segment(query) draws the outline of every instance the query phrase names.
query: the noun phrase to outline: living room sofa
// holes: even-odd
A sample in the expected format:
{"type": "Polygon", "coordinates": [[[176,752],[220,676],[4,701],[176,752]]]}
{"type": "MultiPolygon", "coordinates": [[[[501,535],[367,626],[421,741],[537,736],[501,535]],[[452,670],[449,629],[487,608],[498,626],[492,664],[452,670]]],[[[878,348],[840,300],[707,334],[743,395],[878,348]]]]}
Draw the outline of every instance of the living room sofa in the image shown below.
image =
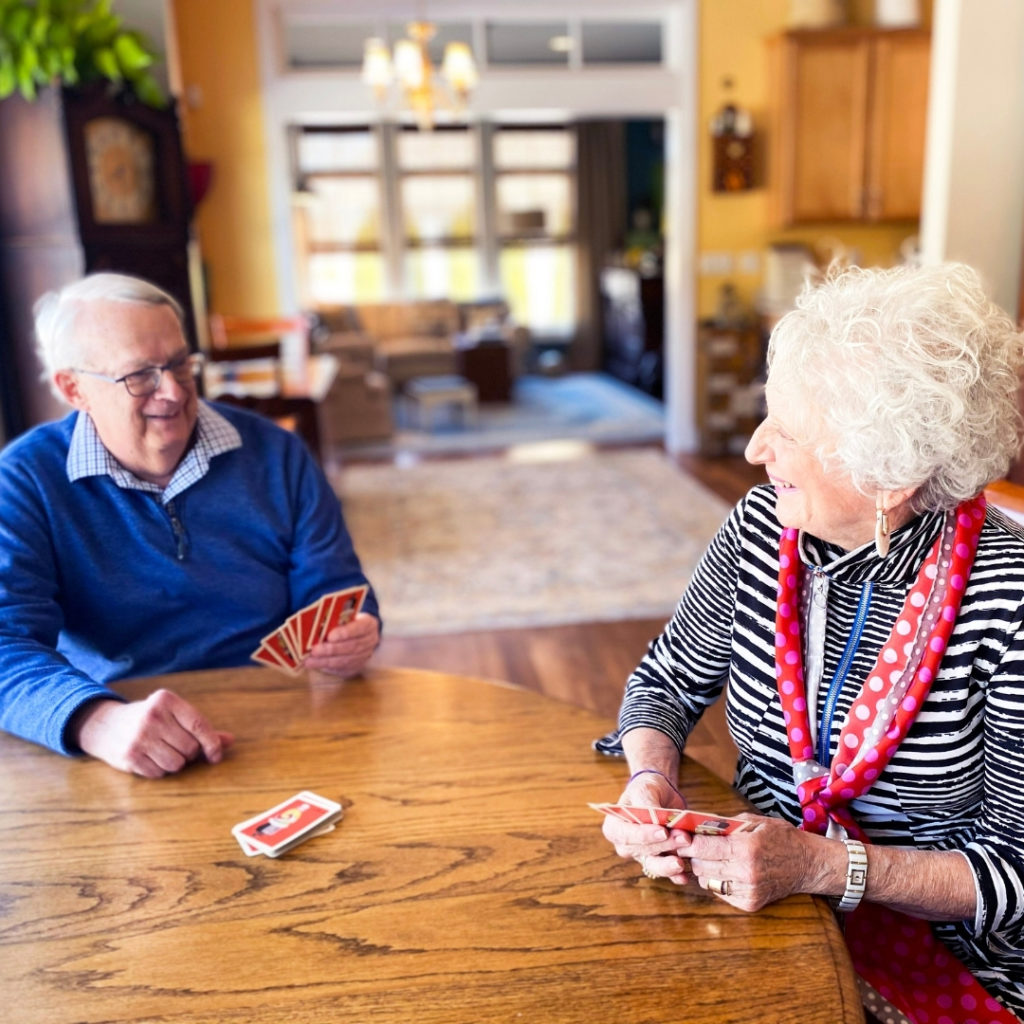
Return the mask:
{"type": "Polygon", "coordinates": [[[415,377],[457,374],[459,369],[458,351],[477,338],[504,338],[509,348],[510,371],[514,378],[522,366],[529,343],[529,331],[511,323],[507,304],[500,299],[461,304],[450,300],[428,300],[343,306],[318,310],[321,327],[314,335],[317,350],[351,358],[355,353],[365,358],[369,354],[375,368],[388,378],[394,391],[399,392],[415,377]]]}

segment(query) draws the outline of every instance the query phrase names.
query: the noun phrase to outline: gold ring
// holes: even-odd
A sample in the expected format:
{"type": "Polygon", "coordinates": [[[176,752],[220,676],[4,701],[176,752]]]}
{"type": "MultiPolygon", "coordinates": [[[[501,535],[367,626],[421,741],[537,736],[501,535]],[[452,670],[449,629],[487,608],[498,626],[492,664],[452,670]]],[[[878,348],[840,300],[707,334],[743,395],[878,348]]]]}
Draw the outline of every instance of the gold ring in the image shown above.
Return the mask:
{"type": "Polygon", "coordinates": [[[640,860],[643,874],[650,879],[655,879],[659,877],[651,871],[648,865],[648,858],[645,857],[640,860]]]}
{"type": "Polygon", "coordinates": [[[707,881],[707,888],[714,893],[721,896],[730,896],[732,893],[732,882],[729,880],[721,880],[712,878],[707,881]]]}

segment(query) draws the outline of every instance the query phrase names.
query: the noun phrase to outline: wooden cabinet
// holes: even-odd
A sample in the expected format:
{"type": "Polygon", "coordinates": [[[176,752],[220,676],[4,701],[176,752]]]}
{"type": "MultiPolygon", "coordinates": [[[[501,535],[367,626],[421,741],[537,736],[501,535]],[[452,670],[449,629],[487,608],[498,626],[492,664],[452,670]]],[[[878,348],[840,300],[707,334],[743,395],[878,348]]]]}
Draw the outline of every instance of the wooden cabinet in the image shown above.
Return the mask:
{"type": "Polygon", "coordinates": [[[791,31],[771,40],[773,127],[772,187],[777,224],[784,226],[825,221],[874,222],[917,218],[920,213],[930,56],[930,35],[920,30],[847,29],[824,31],[791,31]]]}

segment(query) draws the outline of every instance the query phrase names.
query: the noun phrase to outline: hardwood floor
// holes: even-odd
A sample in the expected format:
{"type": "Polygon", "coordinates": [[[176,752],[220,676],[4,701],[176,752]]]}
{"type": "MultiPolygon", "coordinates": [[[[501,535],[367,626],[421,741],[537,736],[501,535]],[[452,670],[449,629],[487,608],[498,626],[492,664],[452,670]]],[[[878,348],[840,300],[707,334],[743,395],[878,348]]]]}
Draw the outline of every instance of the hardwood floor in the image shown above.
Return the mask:
{"type": "MultiPolygon", "coordinates": [[[[512,629],[409,638],[385,636],[373,662],[378,665],[438,669],[471,676],[499,679],[593,711],[608,718],[608,728],[612,729],[626,679],[664,624],[662,620],[643,619],[524,629],[512,629]]],[[[707,459],[687,454],[676,459],[681,471],[689,473],[731,505],[755,483],[764,482],[764,472],[739,458],[707,459]]],[[[721,704],[711,708],[688,741],[687,753],[731,783],[736,750],[728,736],[721,704]]]]}

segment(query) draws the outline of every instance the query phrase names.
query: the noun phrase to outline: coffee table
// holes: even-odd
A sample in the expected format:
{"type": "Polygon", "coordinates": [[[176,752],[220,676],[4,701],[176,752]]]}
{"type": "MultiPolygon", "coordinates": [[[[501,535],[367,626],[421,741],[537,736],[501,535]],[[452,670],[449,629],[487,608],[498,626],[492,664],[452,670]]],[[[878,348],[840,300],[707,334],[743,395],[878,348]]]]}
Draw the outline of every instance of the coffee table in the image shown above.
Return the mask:
{"type": "Polygon", "coordinates": [[[458,410],[464,424],[475,419],[478,396],[477,387],[462,376],[447,375],[416,377],[405,385],[405,394],[415,411],[416,423],[422,429],[433,429],[436,424],[436,413],[438,409],[450,408],[458,410]]]}

